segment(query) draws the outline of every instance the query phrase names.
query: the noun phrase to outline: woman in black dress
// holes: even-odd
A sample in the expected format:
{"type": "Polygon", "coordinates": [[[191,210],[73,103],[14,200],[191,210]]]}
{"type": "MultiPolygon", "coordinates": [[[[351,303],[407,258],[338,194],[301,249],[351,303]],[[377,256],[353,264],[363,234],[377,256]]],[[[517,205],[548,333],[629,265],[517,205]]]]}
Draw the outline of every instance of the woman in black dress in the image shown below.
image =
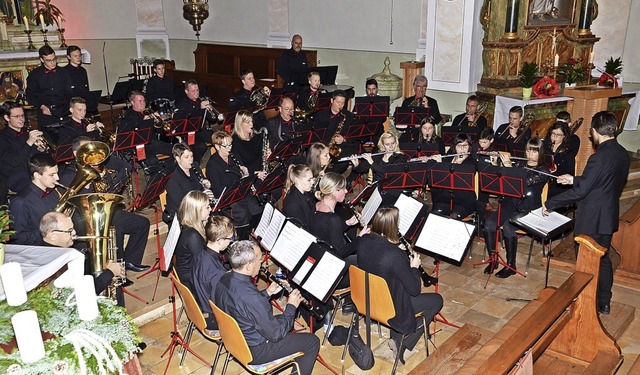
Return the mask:
{"type": "Polygon", "coordinates": [[[208,219],[211,212],[208,195],[200,191],[190,191],[182,200],[177,214],[181,228],[181,232],[174,252],[176,263],[176,272],[182,283],[188,287],[194,293],[191,269],[193,259],[197,257],[206,247],[206,241],[205,224],[208,219]]]}
{"type": "MultiPolygon", "coordinates": [[[[547,133],[548,136],[545,142],[545,152],[552,155],[554,159],[555,169],[552,174],[559,176],[566,174],[575,175],[575,160],[580,144],[579,137],[577,141],[573,143],[568,124],[558,121],[551,126],[547,133]]],[[[571,185],[565,185],[557,184],[556,180],[552,180],[549,185],[548,193],[547,197],[550,198],[563,192],[571,189],[571,185]]]]}
{"type": "Polygon", "coordinates": [[[436,128],[434,124],[434,118],[429,116],[424,119],[421,123],[418,134],[418,143],[422,151],[429,150],[436,150],[438,154],[443,155],[445,154],[445,145],[442,139],[436,133],[436,128]],[[422,147],[421,144],[426,144],[426,147],[422,147]]]}
{"type": "Polygon", "coordinates": [[[315,211],[315,200],[310,193],[315,181],[310,168],[306,165],[302,164],[288,166],[287,180],[285,187],[285,197],[283,203],[283,214],[289,218],[294,218],[301,224],[303,228],[308,229],[312,220],[312,216],[315,211]]]}
{"type": "Polygon", "coordinates": [[[233,153],[240,164],[246,167],[249,175],[256,175],[261,181],[266,177],[267,172],[263,170],[263,158],[268,157],[268,147],[266,150],[267,155],[263,155],[263,139],[261,135],[254,132],[254,127],[252,115],[249,111],[241,110],[236,114],[234,126],[232,133],[233,153]]]}

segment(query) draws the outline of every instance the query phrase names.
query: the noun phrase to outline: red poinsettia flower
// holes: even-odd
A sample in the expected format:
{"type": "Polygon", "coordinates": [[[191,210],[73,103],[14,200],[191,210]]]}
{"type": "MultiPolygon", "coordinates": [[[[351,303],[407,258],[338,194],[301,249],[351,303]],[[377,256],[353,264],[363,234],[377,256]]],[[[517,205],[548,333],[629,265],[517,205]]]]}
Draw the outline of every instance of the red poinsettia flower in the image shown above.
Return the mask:
{"type": "Polygon", "coordinates": [[[602,74],[599,79],[598,84],[598,86],[608,87],[617,88],[618,84],[617,79],[614,78],[607,74],[602,74]]]}
{"type": "Polygon", "coordinates": [[[536,96],[542,98],[553,97],[558,95],[558,85],[556,81],[549,77],[543,77],[534,85],[533,90],[536,96]]]}

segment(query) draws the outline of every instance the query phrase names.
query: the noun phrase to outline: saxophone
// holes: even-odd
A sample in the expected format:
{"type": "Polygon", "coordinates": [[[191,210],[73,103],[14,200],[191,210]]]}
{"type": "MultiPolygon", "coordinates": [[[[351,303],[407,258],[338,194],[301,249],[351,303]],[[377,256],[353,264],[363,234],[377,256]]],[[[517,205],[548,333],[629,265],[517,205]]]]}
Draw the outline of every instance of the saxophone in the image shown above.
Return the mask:
{"type": "Polygon", "coordinates": [[[328,146],[330,150],[330,155],[333,157],[337,157],[342,151],[340,147],[336,144],[336,140],[339,135],[341,134],[343,126],[346,121],[347,117],[344,113],[340,112],[343,117],[341,121],[339,123],[330,141],[328,146]]]}

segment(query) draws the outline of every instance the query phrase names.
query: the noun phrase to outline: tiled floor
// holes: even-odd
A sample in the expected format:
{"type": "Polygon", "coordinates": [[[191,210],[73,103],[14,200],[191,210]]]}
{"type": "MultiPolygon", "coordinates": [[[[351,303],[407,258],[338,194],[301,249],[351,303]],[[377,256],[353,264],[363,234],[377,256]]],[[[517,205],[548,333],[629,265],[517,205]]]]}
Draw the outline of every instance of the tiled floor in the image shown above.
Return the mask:
{"type": "MultiPolygon", "coordinates": [[[[534,257],[527,277],[515,276],[505,280],[492,277],[488,280],[481,267],[474,268],[465,261],[459,266],[443,263],[441,267],[439,292],[443,295],[445,302],[442,312],[449,321],[460,325],[468,323],[496,332],[527,302],[506,299],[533,299],[544,286],[545,271],[541,263],[540,245],[534,247],[534,257]]],[[[162,374],[167,364],[167,356],[159,357],[171,342],[172,321],[170,305],[167,304],[171,289],[167,278],[160,276],[156,298],[147,305],[127,297],[127,308],[141,328],[140,334],[148,346],[139,356],[145,374],[162,374]]],[[[636,319],[618,341],[625,357],[624,363],[618,374],[626,374],[640,352],[640,319],[636,319]]],[[[393,363],[392,355],[387,345],[388,330],[383,328],[383,337],[379,339],[375,329],[372,335],[372,345],[376,361],[375,367],[366,373],[377,374],[389,374],[393,363]]],[[[169,365],[168,374],[209,374],[210,368],[189,353],[186,358],[183,366],[179,366],[180,358],[176,351],[169,365]]],[[[157,272],[138,280],[134,279],[135,274],[128,275],[136,282],[129,290],[150,300],[153,293],[157,272]]],[[[191,347],[209,362],[213,360],[217,347],[196,332],[193,336],[191,347]]],[[[615,285],[613,300],[636,306],[636,317],[640,308],[640,292],[615,285]]],[[[424,344],[420,341],[415,350],[405,355],[406,364],[398,368],[398,374],[408,373],[425,358],[424,344]]],[[[319,352],[335,371],[340,372],[342,347],[333,347],[328,343],[319,352]]],[[[437,347],[455,332],[455,328],[438,323],[434,342],[437,347]]],[[[549,285],[558,286],[569,276],[569,272],[551,268],[549,285]]],[[[519,240],[518,269],[524,269],[529,238],[519,240]]],[[[150,239],[145,258],[147,264],[152,264],[156,253],[156,239],[150,239]]],[[[355,366],[348,355],[345,364],[348,375],[365,373],[355,366]]],[[[483,243],[473,243],[473,261],[478,262],[481,257],[483,243]]],[[[228,374],[243,374],[248,373],[233,361],[229,366],[228,374]]],[[[317,362],[313,374],[331,374],[328,370],[317,362]]],[[[423,265],[428,272],[433,269],[432,259],[423,256],[423,265]]],[[[347,325],[349,317],[338,313],[337,324],[347,325]]],[[[184,332],[184,324],[180,324],[180,332],[184,332]]],[[[218,365],[217,374],[222,370],[218,365]]],[[[425,291],[434,291],[431,287],[425,291]]]]}

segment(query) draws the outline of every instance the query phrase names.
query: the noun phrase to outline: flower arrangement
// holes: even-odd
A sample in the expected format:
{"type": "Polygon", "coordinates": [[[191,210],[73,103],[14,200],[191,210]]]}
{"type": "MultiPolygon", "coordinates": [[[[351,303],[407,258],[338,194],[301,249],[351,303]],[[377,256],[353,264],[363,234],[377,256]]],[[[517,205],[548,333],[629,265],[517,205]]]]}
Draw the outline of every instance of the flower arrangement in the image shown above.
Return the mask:
{"type": "Polygon", "coordinates": [[[560,66],[559,73],[566,77],[566,83],[571,84],[578,83],[582,82],[585,78],[586,69],[583,65],[583,58],[581,57],[575,58],[570,56],[568,62],[564,63],[560,66]]]}
{"type": "Polygon", "coordinates": [[[0,373],[15,374],[85,374],[114,373],[139,350],[136,345],[141,341],[137,336],[138,328],[132,323],[124,308],[115,305],[111,300],[102,298],[98,300],[100,315],[92,321],[81,321],[78,315],[76,306],[68,307],[65,303],[73,289],[61,289],[48,286],[29,291],[27,302],[21,306],[13,307],[5,303],[0,303],[0,373]],[[36,311],[45,339],[45,357],[36,362],[30,363],[22,362],[18,349],[11,350],[14,333],[12,328],[11,317],[21,311],[32,309],[36,311]]]}
{"type": "Polygon", "coordinates": [[[11,230],[8,230],[9,226],[12,222],[10,218],[10,212],[7,205],[0,205],[0,243],[5,243],[9,239],[11,235],[15,234],[15,231],[11,230]]]}
{"type": "Polygon", "coordinates": [[[555,80],[549,77],[544,77],[536,83],[533,88],[533,91],[537,97],[544,98],[558,96],[558,85],[555,80]]]}
{"type": "Polygon", "coordinates": [[[598,82],[598,86],[613,87],[613,88],[618,87],[618,83],[617,76],[622,73],[623,65],[622,61],[620,57],[614,60],[612,56],[605,63],[604,68],[604,72],[601,76],[598,82]]]}

